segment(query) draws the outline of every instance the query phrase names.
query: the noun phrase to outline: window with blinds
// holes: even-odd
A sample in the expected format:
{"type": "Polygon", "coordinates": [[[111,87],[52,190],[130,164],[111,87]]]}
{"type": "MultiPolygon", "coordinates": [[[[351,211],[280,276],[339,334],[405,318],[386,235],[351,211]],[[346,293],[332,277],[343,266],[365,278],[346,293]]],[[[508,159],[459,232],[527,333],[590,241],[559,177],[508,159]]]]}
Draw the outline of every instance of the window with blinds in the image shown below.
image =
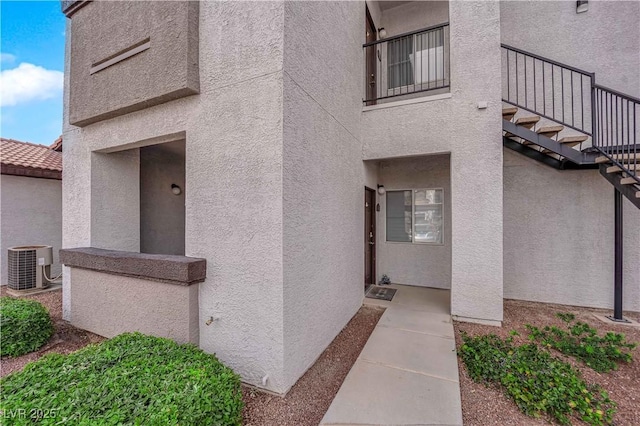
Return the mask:
{"type": "Polygon", "coordinates": [[[386,191],[386,241],[425,244],[444,244],[444,197],[442,189],[415,189],[417,190],[386,191]]]}

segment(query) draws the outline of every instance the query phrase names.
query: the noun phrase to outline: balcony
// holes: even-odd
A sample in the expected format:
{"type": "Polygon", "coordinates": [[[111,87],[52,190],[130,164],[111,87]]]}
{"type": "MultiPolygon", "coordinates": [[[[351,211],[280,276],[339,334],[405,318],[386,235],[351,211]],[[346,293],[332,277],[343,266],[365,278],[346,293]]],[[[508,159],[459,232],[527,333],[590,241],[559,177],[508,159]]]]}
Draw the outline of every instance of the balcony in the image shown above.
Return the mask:
{"type": "Polygon", "coordinates": [[[449,46],[449,23],[444,23],[434,26],[363,44],[365,63],[365,79],[363,101],[365,105],[372,105],[391,100],[397,100],[423,96],[428,92],[432,94],[448,92],[450,83],[449,46]]]}
{"type": "Polygon", "coordinates": [[[450,84],[450,54],[449,1],[368,1],[366,19],[366,38],[363,47],[364,59],[363,102],[365,106],[377,105],[434,95],[448,93],[450,84]]]}

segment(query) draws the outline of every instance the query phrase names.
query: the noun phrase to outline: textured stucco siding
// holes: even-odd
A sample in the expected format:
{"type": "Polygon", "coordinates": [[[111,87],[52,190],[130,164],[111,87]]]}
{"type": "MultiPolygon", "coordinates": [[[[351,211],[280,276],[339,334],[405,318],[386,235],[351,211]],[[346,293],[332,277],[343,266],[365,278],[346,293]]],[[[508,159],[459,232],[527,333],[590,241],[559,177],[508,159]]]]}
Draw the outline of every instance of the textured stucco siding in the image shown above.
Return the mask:
{"type": "Polygon", "coordinates": [[[7,264],[7,251],[9,247],[29,245],[49,245],[53,247],[53,264],[51,270],[52,277],[58,275],[61,269],[58,260],[58,251],[61,247],[62,241],[62,180],[34,178],[8,175],[0,175],[0,248],[1,252],[0,261],[0,284],[7,284],[8,277],[7,264]]]}
{"type": "Polygon", "coordinates": [[[364,112],[362,120],[363,159],[370,160],[451,152],[451,187],[452,267],[451,276],[452,298],[452,314],[473,320],[502,321],[502,148],[500,114],[501,107],[500,54],[500,21],[498,2],[449,2],[451,57],[451,98],[408,105],[394,106],[364,112]],[[476,109],[478,101],[488,101],[488,108],[483,110],[476,109]]]}
{"type": "Polygon", "coordinates": [[[449,14],[449,1],[413,1],[384,10],[382,13],[380,26],[384,27],[387,32],[387,37],[418,30],[447,22],[449,14]]]}
{"type": "Polygon", "coordinates": [[[501,1],[501,42],[590,72],[595,72],[598,83],[637,97],[640,96],[640,27],[638,21],[640,14],[640,1],[590,1],[588,12],[576,14],[576,1],[501,1]]]}
{"type": "MultiPolygon", "coordinates": [[[[505,148],[504,176],[504,290],[506,298],[605,308],[613,308],[614,237],[613,188],[596,170],[556,170],[505,148]]],[[[640,254],[640,211],[625,198],[623,205],[624,215],[624,309],[640,311],[640,272],[637,261],[640,254]]]]}
{"type": "Polygon", "coordinates": [[[140,192],[139,149],[133,149],[108,154],[102,153],[91,153],[91,247],[135,252],[140,250],[140,192]]]}
{"type": "Polygon", "coordinates": [[[285,368],[290,382],[294,382],[317,358],[361,306],[364,294],[363,263],[364,194],[362,157],[360,140],[362,39],[364,31],[364,2],[289,2],[285,5],[283,196],[284,324],[285,368]]]}
{"type": "Polygon", "coordinates": [[[415,158],[381,161],[379,179],[385,190],[443,189],[444,199],[443,211],[444,215],[444,235],[443,244],[422,244],[386,242],[386,196],[378,197],[381,208],[377,215],[377,240],[376,244],[377,266],[377,280],[381,278],[382,274],[388,275],[393,283],[449,289],[451,285],[451,197],[449,155],[439,155],[415,158]]]}
{"type": "MultiPolygon", "coordinates": [[[[97,202],[92,191],[92,175],[102,172],[95,162],[113,163],[118,155],[132,159],[128,171],[139,181],[135,152],[138,147],[182,139],[186,140],[185,255],[206,258],[208,263],[207,280],[199,285],[200,347],[213,353],[242,376],[245,381],[260,386],[264,377],[268,376],[265,387],[276,392],[285,392],[292,384],[283,367],[282,208],[282,123],[283,95],[282,80],[284,4],[276,2],[201,2],[200,9],[200,51],[200,95],[180,99],[86,126],[81,130],[68,125],[68,101],[65,107],[65,140],[64,163],[71,183],[65,186],[64,247],[89,246],[94,240],[110,248],[121,248],[119,238],[111,239],[92,224],[105,214],[93,208],[97,202]],[[211,316],[215,319],[209,327],[204,324],[211,316]]],[[[138,209],[135,219],[113,215],[112,226],[128,226],[139,219],[139,195],[129,182],[131,206],[122,206],[118,200],[111,208],[138,209]]],[[[65,317],[73,318],[70,283],[65,280],[65,317]]],[[[72,285],[83,285],[78,278],[72,285]]],[[[135,242],[135,237],[124,241],[135,242]]]]}
{"type": "Polygon", "coordinates": [[[141,148],[140,155],[140,251],[147,253],[184,255],[185,239],[185,159],[184,140],[176,142],[141,148]],[[174,184],[181,188],[181,193],[176,195],[171,191],[174,184]]]}
{"type": "Polygon", "coordinates": [[[191,343],[198,344],[198,284],[187,286],[156,282],[137,278],[109,274],[77,268],[68,268],[74,285],[71,287],[73,316],[72,325],[109,338],[122,333],[136,331],[160,337],[171,338],[180,343],[191,343]]]}
{"type": "MultiPolygon", "coordinates": [[[[613,270],[614,246],[613,187],[595,171],[556,171],[505,149],[504,177],[505,181],[504,249],[505,297],[577,305],[611,308],[613,304],[613,270]]],[[[589,11],[577,15],[575,2],[501,1],[501,42],[596,74],[596,82],[634,96],[640,96],[640,3],[631,1],[589,2],[589,11]]],[[[624,199],[624,309],[640,310],[640,272],[637,261],[640,251],[640,211],[624,199]]]]}
{"type": "Polygon", "coordinates": [[[93,2],[78,10],[73,16],[74,24],[71,28],[71,76],[69,114],[70,122],[80,126],[121,115],[198,92],[198,16],[199,2],[180,1],[122,2],[93,2]],[[97,66],[141,44],[146,40],[149,47],[145,50],[96,72],[90,71],[97,66]]]}

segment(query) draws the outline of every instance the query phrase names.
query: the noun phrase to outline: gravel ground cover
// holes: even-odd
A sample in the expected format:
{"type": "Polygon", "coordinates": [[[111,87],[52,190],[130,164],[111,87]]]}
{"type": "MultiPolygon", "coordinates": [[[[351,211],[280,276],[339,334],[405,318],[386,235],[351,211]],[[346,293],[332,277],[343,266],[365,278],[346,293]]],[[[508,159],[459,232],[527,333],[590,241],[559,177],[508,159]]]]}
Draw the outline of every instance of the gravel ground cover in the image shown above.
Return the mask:
{"type": "MultiPolygon", "coordinates": [[[[243,386],[243,397],[245,402],[244,421],[247,426],[269,425],[296,426],[315,425],[319,423],[382,314],[384,310],[363,306],[315,363],[295,385],[284,398],[243,386]]],[[[529,324],[539,327],[564,324],[555,314],[559,312],[573,313],[578,321],[586,322],[603,334],[609,331],[624,333],[629,341],[640,342],[640,329],[603,322],[595,318],[593,314],[611,314],[608,310],[593,309],[522,301],[506,300],[504,306],[504,320],[502,328],[467,323],[455,322],[456,340],[457,346],[461,344],[460,332],[464,331],[472,336],[493,333],[504,338],[509,337],[510,330],[517,330],[521,335],[514,338],[516,343],[526,343],[528,334],[524,324],[529,324]]],[[[501,425],[539,425],[550,424],[544,419],[534,419],[522,414],[512,401],[507,398],[499,388],[489,388],[470,379],[459,359],[459,364],[464,424],[470,426],[501,425]]],[[[587,382],[600,384],[618,405],[614,421],[617,426],[640,426],[640,349],[635,349],[633,363],[620,365],[619,369],[610,373],[598,373],[568,357],[554,353],[579,368],[587,382]]],[[[71,353],[91,343],[101,342],[104,338],[74,327],[62,320],[61,290],[28,297],[41,303],[49,310],[56,331],[44,347],[35,352],[14,358],[5,357],[0,360],[0,377],[21,369],[27,363],[35,360],[47,353],[71,353]]],[[[625,313],[626,317],[639,321],[640,313],[625,313]]],[[[0,295],[6,296],[6,287],[2,286],[0,295]]],[[[583,424],[577,420],[573,424],[583,424]]]]}
{"type": "Polygon", "coordinates": [[[328,409],[334,397],[376,325],[384,310],[380,308],[363,306],[322,354],[316,362],[291,389],[284,398],[259,391],[245,386],[243,392],[245,404],[244,419],[245,426],[317,426],[328,409]]]}
{"type": "MultiPolygon", "coordinates": [[[[243,414],[245,426],[315,426],[320,422],[345,378],[361,351],[384,311],[380,308],[363,306],[322,354],[316,362],[294,386],[284,398],[263,392],[244,385],[242,390],[245,407],[243,414]]],[[[5,357],[0,360],[0,377],[22,369],[28,362],[34,361],[48,353],[68,353],[73,352],[89,344],[104,341],[103,337],[74,327],[62,319],[62,293],[60,290],[27,297],[40,302],[48,309],[55,328],[54,334],[40,350],[14,358],[5,357]]],[[[6,296],[6,287],[2,286],[0,291],[0,295],[6,296]]]]}
{"type": "MultiPolygon", "coordinates": [[[[56,353],[67,354],[75,351],[91,343],[96,343],[104,340],[104,338],[89,332],[75,328],[62,319],[62,290],[57,290],[37,295],[29,296],[27,298],[38,301],[47,308],[54,324],[54,333],[46,344],[37,351],[33,352],[17,357],[3,357],[0,361],[0,378],[14,371],[21,370],[27,363],[38,359],[45,354],[50,353],[56,353]]],[[[0,295],[7,296],[6,291],[6,285],[0,288],[0,295]]]]}
{"type": "MultiPolygon", "coordinates": [[[[587,323],[598,330],[600,335],[610,331],[625,334],[628,341],[640,342],[640,328],[617,325],[613,323],[605,323],[594,317],[594,314],[612,314],[606,310],[510,300],[504,300],[504,322],[501,328],[468,323],[454,322],[457,347],[461,345],[461,331],[473,336],[492,333],[504,338],[509,337],[510,330],[516,330],[521,335],[515,337],[514,341],[519,344],[528,342],[525,324],[530,324],[541,328],[547,325],[563,326],[564,322],[555,316],[558,312],[573,313],[578,321],[587,323]]],[[[458,360],[461,388],[463,419],[465,426],[506,425],[539,425],[550,424],[544,419],[535,419],[524,415],[512,401],[506,397],[500,388],[490,388],[472,381],[460,359],[458,360]]],[[[581,371],[584,379],[589,383],[597,383],[609,393],[609,397],[618,404],[617,411],[613,421],[616,426],[640,426],[640,348],[633,350],[634,361],[629,364],[621,364],[618,370],[608,373],[598,373],[571,358],[554,351],[554,355],[569,362],[581,371]]],[[[626,313],[625,316],[638,321],[640,317],[639,313],[626,313]]],[[[585,424],[575,420],[574,425],[585,424]]]]}

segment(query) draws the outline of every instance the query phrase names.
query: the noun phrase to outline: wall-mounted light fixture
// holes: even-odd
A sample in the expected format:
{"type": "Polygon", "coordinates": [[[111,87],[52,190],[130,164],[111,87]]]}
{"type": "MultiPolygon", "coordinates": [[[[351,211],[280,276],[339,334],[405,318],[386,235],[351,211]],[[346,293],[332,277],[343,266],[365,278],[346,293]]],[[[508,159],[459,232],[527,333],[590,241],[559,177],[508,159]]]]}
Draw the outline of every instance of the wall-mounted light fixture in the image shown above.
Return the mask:
{"type": "Polygon", "coordinates": [[[378,194],[382,196],[383,195],[385,194],[385,189],[384,185],[377,185],[377,190],[378,194]]]}
{"type": "Polygon", "coordinates": [[[579,0],[575,3],[577,3],[576,8],[576,13],[580,13],[587,12],[589,7],[588,2],[588,0],[579,0]]]}
{"type": "Polygon", "coordinates": [[[379,27],[378,30],[379,39],[383,39],[386,38],[387,34],[387,32],[385,28],[383,27],[379,27]]]}
{"type": "Polygon", "coordinates": [[[172,184],[171,187],[171,192],[175,195],[179,195],[183,192],[182,191],[181,187],[175,184],[172,184]]]}

